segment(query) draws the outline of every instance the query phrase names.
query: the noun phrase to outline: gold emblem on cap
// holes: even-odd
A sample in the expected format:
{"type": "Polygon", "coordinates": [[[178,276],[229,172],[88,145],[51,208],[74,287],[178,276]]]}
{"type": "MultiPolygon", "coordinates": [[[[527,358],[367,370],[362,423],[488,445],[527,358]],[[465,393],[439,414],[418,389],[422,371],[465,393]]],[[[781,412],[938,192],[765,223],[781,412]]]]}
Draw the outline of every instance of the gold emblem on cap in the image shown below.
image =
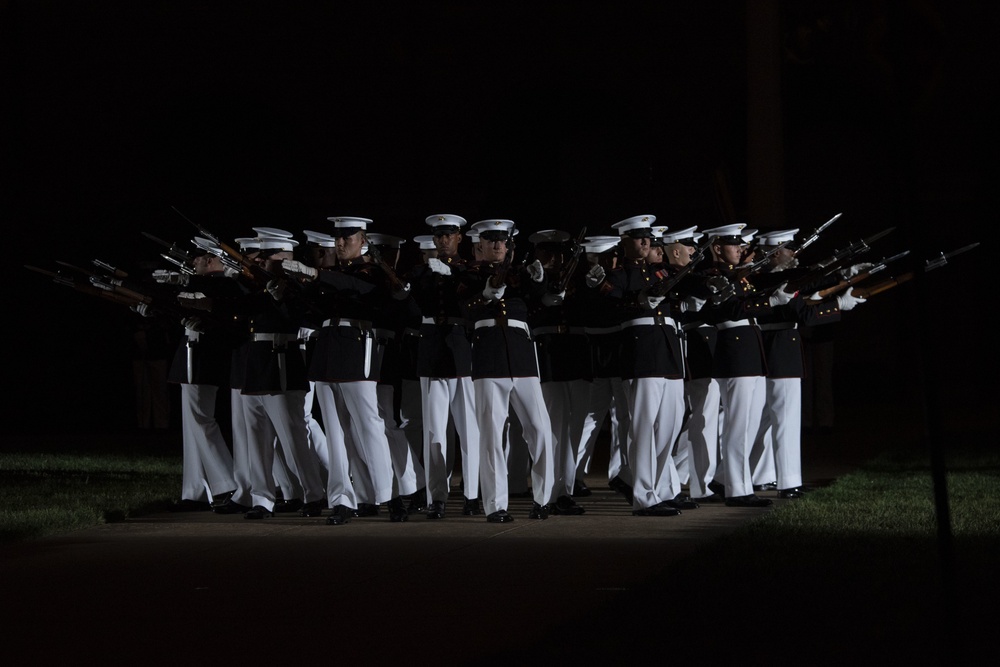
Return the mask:
{"type": "Polygon", "coordinates": [[[648,216],[644,216],[641,221],[644,222],[648,221],[649,220],[648,216]]]}
{"type": "Polygon", "coordinates": [[[503,223],[500,221],[496,221],[494,222],[495,226],[501,226],[503,223]]]}

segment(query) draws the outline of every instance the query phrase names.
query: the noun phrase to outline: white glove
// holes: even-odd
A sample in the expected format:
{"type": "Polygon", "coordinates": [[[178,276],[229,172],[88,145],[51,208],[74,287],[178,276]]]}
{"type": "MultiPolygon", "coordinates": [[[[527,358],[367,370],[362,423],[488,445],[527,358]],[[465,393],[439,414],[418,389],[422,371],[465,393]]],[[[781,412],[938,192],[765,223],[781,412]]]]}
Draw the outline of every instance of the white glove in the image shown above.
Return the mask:
{"type": "Polygon", "coordinates": [[[266,285],[266,290],[275,301],[281,301],[287,288],[287,284],[284,280],[276,279],[271,279],[266,285]]]}
{"type": "Polygon", "coordinates": [[[144,317],[152,317],[153,315],[152,310],[148,304],[142,303],[138,303],[131,306],[130,309],[135,312],[144,317]]]}
{"type": "Polygon", "coordinates": [[[787,282],[780,285],[769,298],[768,302],[771,307],[781,306],[786,304],[793,299],[796,293],[789,293],[785,291],[785,287],[787,287],[787,282]]]}
{"type": "Polygon", "coordinates": [[[649,296],[644,289],[638,294],[638,302],[640,306],[655,310],[665,300],[666,296],[649,296]]]}
{"type": "Polygon", "coordinates": [[[819,291],[816,292],[807,297],[807,300],[812,301],[820,301],[824,298],[823,297],[819,291]]]}
{"type": "Polygon", "coordinates": [[[707,301],[694,296],[689,296],[680,302],[680,308],[681,312],[695,312],[700,311],[707,301]]]}
{"type": "Polygon", "coordinates": [[[392,292],[392,298],[396,300],[405,300],[409,296],[411,288],[410,284],[406,283],[403,287],[397,289],[392,292]]]}
{"type": "Polygon", "coordinates": [[[190,308],[204,310],[210,310],[212,305],[211,299],[207,298],[205,294],[201,292],[180,292],[177,296],[178,302],[182,305],[190,308]]]}
{"type": "Polygon", "coordinates": [[[203,321],[198,317],[190,317],[182,319],[181,323],[186,329],[200,333],[204,333],[205,330],[203,321]]]}
{"type": "Polygon", "coordinates": [[[587,286],[592,288],[596,287],[602,283],[606,276],[606,270],[599,264],[593,266],[588,272],[585,277],[585,282],[587,286]]]}
{"type": "Polygon", "coordinates": [[[846,290],[843,294],[836,297],[838,308],[843,312],[851,310],[857,305],[866,302],[866,299],[859,297],[855,297],[853,294],[853,287],[846,290]]]}
{"type": "Polygon", "coordinates": [[[498,300],[502,298],[505,290],[506,285],[502,284],[499,288],[493,288],[491,284],[488,281],[485,287],[484,286],[483,295],[488,300],[498,300]]]}
{"type": "Polygon", "coordinates": [[[839,275],[844,279],[849,279],[873,267],[874,263],[859,263],[839,270],[839,275]]]}
{"type": "Polygon", "coordinates": [[[310,280],[315,280],[318,276],[318,270],[302,263],[296,260],[284,259],[281,263],[283,271],[290,276],[310,280]]]}
{"type": "Polygon", "coordinates": [[[529,275],[534,282],[539,283],[544,280],[544,270],[540,261],[536,259],[536,260],[527,266],[527,271],[529,275]]]}
{"type": "Polygon", "coordinates": [[[152,278],[157,282],[162,284],[179,285],[187,285],[189,281],[189,277],[185,274],[177,272],[162,269],[151,272],[152,278]]]}
{"type": "Polygon", "coordinates": [[[564,302],[565,296],[565,291],[558,293],[547,293],[541,297],[541,302],[543,306],[555,306],[560,305],[564,302]]]}
{"type": "Polygon", "coordinates": [[[436,258],[428,258],[428,266],[432,272],[445,276],[449,276],[452,274],[451,267],[440,260],[436,258]]]}
{"type": "Polygon", "coordinates": [[[226,265],[223,269],[223,274],[225,277],[232,278],[242,275],[241,271],[235,268],[226,265]]]}

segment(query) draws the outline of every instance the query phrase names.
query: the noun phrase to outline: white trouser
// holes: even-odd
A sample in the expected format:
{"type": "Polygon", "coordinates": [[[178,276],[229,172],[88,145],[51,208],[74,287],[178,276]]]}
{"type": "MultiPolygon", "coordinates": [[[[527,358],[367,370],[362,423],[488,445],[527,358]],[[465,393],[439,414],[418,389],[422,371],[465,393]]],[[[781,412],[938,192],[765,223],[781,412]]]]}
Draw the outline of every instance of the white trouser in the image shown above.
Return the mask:
{"type": "Polygon", "coordinates": [[[274,454],[276,438],[282,450],[289,474],[296,479],[301,490],[303,502],[311,502],[323,499],[324,491],[317,460],[308,449],[306,425],[304,415],[304,391],[287,391],[282,393],[261,395],[243,395],[243,405],[247,428],[247,438],[249,457],[252,504],[263,506],[269,510],[273,509],[275,483],[273,477],[274,454]]]}
{"type": "Polygon", "coordinates": [[[214,496],[233,490],[237,487],[233,477],[233,459],[215,418],[217,386],[181,384],[181,408],[183,447],[182,490],[181,499],[212,502],[214,496]]]}
{"type": "Polygon", "coordinates": [[[425,484],[427,493],[427,502],[447,502],[450,484],[449,480],[453,465],[452,453],[449,449],[449,415],[458,433],[462,462],[462,474],[465,498],[474,499],[479,497],[480,436],[475,407],[475,390],[471,378],[436,378],[420,377],[420,387],[423,398],[423,441],[425,484]]]}
{"type": "Polygon", "coordinates": [[[553,443],[554,493],[556,497],[564,495],[571,496],[576,478],[578,444],[581,440],[584,419],[588,412],[590,383],[584,380],[546,382],[540,385],[552,426],[553,443]]]}
{"type": "Polygon", "coordinates": [[[776,481],[779,489],[791,489],[802,485],[801,460],[801,380],[797,378],[786,378],[772,379],[768,378],[765,383],[765,401],[761,420],[751,452],[750,461],[754,485],[776,481]]]}
{"type": "Polygon", "coordinates": [[[251,493],[252,485],[250,474],[251,467],[249,457],[249,449],[245,409],[243,397],[239,389],[231,389],[230,398],[233,439],[233,474],[236,485],[236,490],[231,498],[232,502],[251,507],[252,503],[251,493]]]}
{"type": "Polygon", "coordinates": [[[761,376],[750,377],[719,378],[720,396],[723,413],[723,418],[720,435],[721,449],[725,474],[726,497],[737,497],[753,494],[753,487],[749,460],[753,439],[756,435],[761,415],[760,403],[755,404],[755,397],[765,389],[765,378],[761,376]]]}
{"type": "Polygon", "coordinates": [[[682,483],[687,480],[691,497],[696,499],[713,495],[707,485],[715,478],[718,463],[720,406],[720,395],[718,381],[709,377],[686,381],[684,389],[686,403],[690,413],[688,421],[679,438],[675,460],[682,483]]]}
{"type": "Polygon", "coordinates": [[[388,501],[392,496],[393,472],[384,423],[378,413],[376,383],[372,380],[334,383],[316,382],[316,392],[324,420],[331,467],[327,489],[328,501],[331,507],[342,504],[355,509],[358,502],[378,504],[388,501]],[[352,475],[358,488],[351,486],[352,475]]]}
{"type": "MultiPolygon", "coordinates": [[[[423,464],[423,406],[422,391],[419,380],[415,381],[403,379],[401,383],[401,392],[399,407],[400,426],[414,457],[423,464]]],[[[418,476],[418,483],[426,485],[422,476],[418,476]]]]}
{"type": "Polygon", "coordinates": [[[529,482],[531,463],[531,459],[521,424],[515,412],[509,412],[508,417],[504,430],[504,453],[507,463],[508,494],[520,494],[528,492],[530,488],[529,482]]]}
{"type": "Polygon", "coordinates": [[[683,381],[660,378],[638,378],[624,381],[628,391],[631,422],[629,452],[629,460],[633,475],[634,509],[640,509],[652,507],[664,501],[671,500],[680,493],[680,482],[672,456],[672,448],[683,423],[683,381]]]}
{"type": "Polygon", "coordinates": [[[627,462],[627,445],[629,426],[628,408],[625,390],[621,378],[595,378],[590,384],[588,409],[583,421],[577,456],[577,479],[582,478],[588,471],[594,448],[606,415],[610,415],[610,452],[608,476],[609,481],[617,476],[628,484],[632,483],[632,475],[627,462]]]}
{"type": "Polygon", "coordinates": [[[396,490],[393,496],[412,495],[417,489],[417,480],[423,481],[424,471],[418,459],[410,447],[403,429],[397,424],[394,414],[394,389],[392,385],[377,385],[377,400],[379,415],[385,425],[385,431],[391,459],[396,490]]]}
{"type": "Polygon", "coordinates": [[[535,377],[522,378],[492,378],[475,380],[476,413],[480,434],[480,481],[485,512],[489,514],[507,509],[508,499],[507,470],[503,447],[503,433],[509,409],[513,408],[521,424],[532,461],[531,471],[533,496],[536,503],[543,505],[550,501],[554,483],[552,459],[551,423],[544,405],[539,379],[535,377]]]}
{"type": "MultiPolygon", "coordinates": [[[[313,417],[312,413],[315,397],[314,383],[310,382],[308,390],[304,393],[303,404],[310,464],[318,467],[322,483],[325,489],[328,467],[328,456],[325,435],[318,421],[313,417]]],[[[302,498],[303,492],[296,475],[292,474],[279,443],[276,438],[275,443],[276,448],[272,473],[276,484],[285,499],[302,498]]]]}

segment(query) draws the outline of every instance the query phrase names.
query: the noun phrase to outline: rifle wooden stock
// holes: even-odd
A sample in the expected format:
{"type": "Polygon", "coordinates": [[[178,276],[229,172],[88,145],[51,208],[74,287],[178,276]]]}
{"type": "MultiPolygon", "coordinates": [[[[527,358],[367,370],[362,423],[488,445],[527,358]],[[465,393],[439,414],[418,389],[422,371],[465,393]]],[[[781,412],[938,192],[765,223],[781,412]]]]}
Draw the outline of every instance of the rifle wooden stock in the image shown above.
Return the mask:
{"type": "Polygon", "coordinates": [[[512,242],[507,249],[507,253],[495,272],[488,280],[489,284],[492,288],[497,289],[503,285],[506,281],[506,277],[512,262],[514,251],[512,242]]]}
{"type": "Polygon", "coordinates": [[[908,281],[914,278],[915,275],[912,271],[897,277],[889,278],[870,287],[864,288],[857,288],[852,292],[853,296],[866,299],[870,297],[884,292],[908,281]]]}
{"type": "Polygon", "coordinates": [[[398,275],[395,271],[384,259],[380,251],[373,244],[369,244],[368,254],[375,262],[386,274],[389,280],[391,286],[394,291],[403,290],[406,288],[406,283],[400,279],[398,275]]]}
{"type": "Polygon", "coordinates": [[[575,273],[578,265],[580,255],[582,254],[583,248],[582,244],[585,239],[587,228],[585,225],[581,230],[577,237],[573,251],[573,255],[567,264],[554,290],[556,294],[560,294],[566,290],[572,277],[575,273]]]}

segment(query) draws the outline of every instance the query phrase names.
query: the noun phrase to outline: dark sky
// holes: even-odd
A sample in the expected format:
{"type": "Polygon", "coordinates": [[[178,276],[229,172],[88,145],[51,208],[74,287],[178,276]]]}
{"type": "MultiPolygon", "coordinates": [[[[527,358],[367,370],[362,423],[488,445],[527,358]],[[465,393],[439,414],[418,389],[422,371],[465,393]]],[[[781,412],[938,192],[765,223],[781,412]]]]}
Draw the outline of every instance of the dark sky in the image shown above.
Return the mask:
{"type": "MultiPolygon", "coordinates": [[[[194,230],[170,209],[174,206],[227,239],[248,234],[253,225],[322,230],[328,215],[357,215],[375,219],[373,230],[409,237],[426,232],[425,216],[448,211],[470,219],[511,217],[526,231],[551,227],[599,232],[631,214],[652,213],[670,227],[722,225],[715,176],[723,172],[738,215],[747,214],[747,140],[748,86],[746,13],[744,2],[218,2],[2,0],[0,6],[4,174],[3,218],[24,258],[5,272],[14,339],[14,374],[25,387],[11,414],[49,414],[53,401],[93,422],[121,420],[129,396],[127,359],[129,314],[56,286],[20,265],[51,267],[56,259],[84,265],[95,257],[127,268],[158,256],[140,230],[186,245],[194,230]]],[[[784,121],[785,212],[788,225],[810,230],[837,212],[845,213],[814,256],[892,225],[897,229],[880,254],[909,249],[921,259],[979,240],[997,221],[986,194],[996,182],[995,93],[997,89],[996,2],[780,2],[781,108],[784,121]]],[[[996,354],[981,340],[986,321],[977,286],[990,284],[982,246],[920,284],[858,311],[843,334],[888,392],[897,373],[906,381],[921,349],[915,328],[960,321],[977,332],[972,347],[933,367],[967,369],[977,379],[997,372],[996,354]]],[[[773,221],[748,220],[753,227],[774,227],[773,221]]]]}

